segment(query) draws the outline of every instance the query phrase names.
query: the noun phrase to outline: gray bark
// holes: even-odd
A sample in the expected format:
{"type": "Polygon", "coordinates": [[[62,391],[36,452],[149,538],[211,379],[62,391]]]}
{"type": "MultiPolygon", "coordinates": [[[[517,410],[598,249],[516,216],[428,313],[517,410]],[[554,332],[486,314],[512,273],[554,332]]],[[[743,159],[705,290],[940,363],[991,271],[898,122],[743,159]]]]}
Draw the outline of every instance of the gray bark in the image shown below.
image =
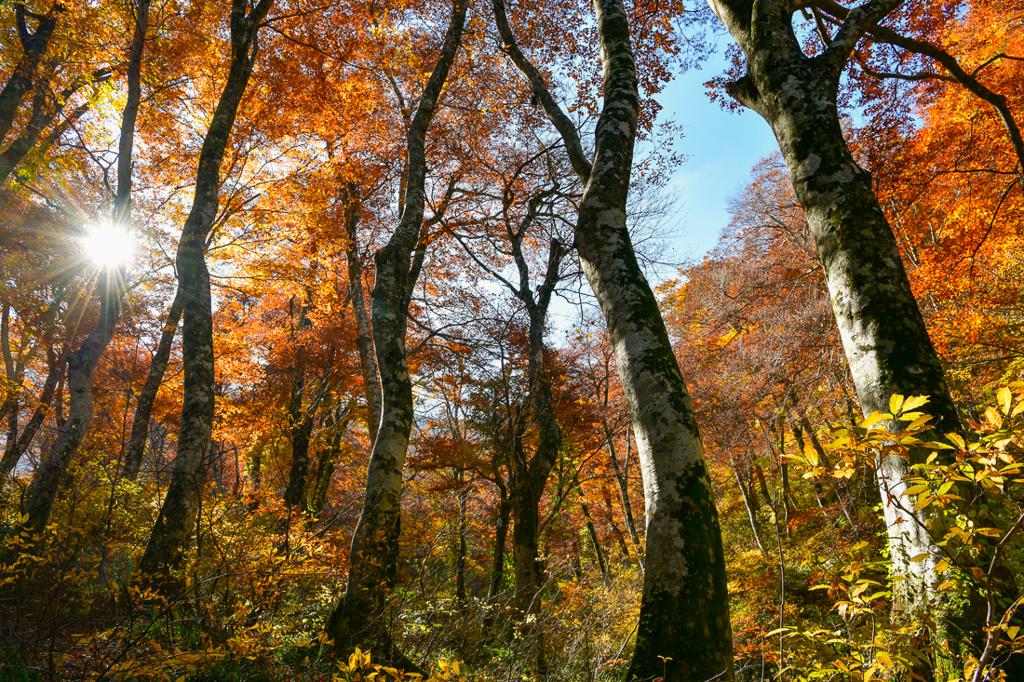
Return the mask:
{"type": "Polygon", "coordinates": [[[82,344],[68,359],[67,374],[68,413],[53,446],[42,459],[25,496],[23,512],[28,517],[24,527],[28,532],[43,534],[62,481],[87,431],[93,415],[92,386],[93,375],[101,357],[112,337],[120,314],[122,293],[121,282],[122,273],[117,268],[106,268],[100,275],[98,286],[101,301],[99,319],[82,344]]]}
{"type": "Polygon", "coordinates": [[[362,265],[358,248],[358,229],[361,207],[357,188],[353,182],[345,187],[345,198],[346,202],[344,217],[347,236],[346,255],[349,286],[353,316],[356,326],[356,337],[367,408],[367,426],[371,444],[375,442],[381,418],[381,394],[368,318],[364,299],[362,277],[362,265]]]}
{"type": "MultiPolygon", "coordinates": [[[[631,47],[627,15],[621,0],[594,0],[604,71],[604,106],[597,125],[595,158],[589,176],[576,169],[587,184],[576,228],[576,243],[585,273],[607,321],[625,395],[636,434],[643,473],[647,511],[646,570],[636,645],[628,676],[643,678],[663,676],[667,682],[732,678],[732,645],[727,585],[718,516],[692,406],[653,293],[638,264],[626,226],[626,205],[639,107],[636,73],[631,47]]],[[[506,28],[502,0],[493,1],[503,44],[514,45],[516,40],[506,28]]],[[[540,102],[547,88],[537,78],[530,81],[540,102]]],[[[573,156],[579,139],[562,135],[573,156]]]]}
{"type": "Polygon", "coordinates": [[[406,338],[409,302],[418,272],[412,253],[419,242],[425,205],[426,134],[462,40],[468,0],[453,0],[452,13],[439,58],[425,86],[407,134],[408,179],[402,216],[388,243],[375,254],[376,273],[371,306],[372,329],[381,386],[381,419],[368,466],[366,490],[362,511],[353,536],[346,593],[330,617],[327,628],[336,649],[346,655],[354,646],[372,644],[377,660],[397,662],[408,671],[416,667],[396,651],[381,619],[387,605],[386,588],[391,585],[397,561],[402,476],[413,420],[413,392],[407,361],[406,338]]]}
{"type": "MultiPolygon", "coordinates": [[[[853,10],[822,55],[804,56],[792,26],[792,4],[779,0],[756,6],[749,0],[711,0],[712,7],[747,55],[747,73],[727,89],[739,102],[761,114],[773,129],[815,242],[863,414],[888,411],[892,394],[929,396],[928,412],[936,417],[939,432],[959,430],[959,419],[910,285],[891,229],[873,191],[870,173],[856,164],[843,137],[837,103],[838,81],[849,55],[864,32],[900,4],[900,0],[873,0],[853,10]]],[[[903,599],[912,602],[926,595],[936,578],[935,569],[941,553],[928,536],[927,512],[907,513],[902,499],[909,463],[896,454],[877,463],[878,483],[882,493],[894,571],[905,578],[903,599]],[[914,562],[909,560],[920,555],[925,559],[914,562]]],[[[924,452],[914,452],[911,464],[926,456],[924,452]]]]}
{"type": "Polygon", "coordinates": [[[183,350],[184,390],[182,414],[173,474],[158,517],[138,567],[140,574],[165,579],[172,568],[178,565],[199,511],[210,455],[214,409],[214,370],[212,305],[209,274],[205,258],[206,242],[219,207],[220,169],[238,108],[251,75],[257,51],[257,32],[274,0],[262,0],[246,14],[246,0],[233,0],[230,19],[231,53],[228,76],[200,153],[193,204],[180,238],[176,260],[183,311],[183,350]]]}
{"type": "Polygon", "coordinates": [[[168,312],[156,351],[151,361],[146,381],[138,397],[129,439],[126,449],[122,476],[129,480],[136,480],[140,471],[148,439],[149,427],[156,398],[169,362],[174,337],[182,315],[183,306],[181,293],[179,288],[168,312]]]}

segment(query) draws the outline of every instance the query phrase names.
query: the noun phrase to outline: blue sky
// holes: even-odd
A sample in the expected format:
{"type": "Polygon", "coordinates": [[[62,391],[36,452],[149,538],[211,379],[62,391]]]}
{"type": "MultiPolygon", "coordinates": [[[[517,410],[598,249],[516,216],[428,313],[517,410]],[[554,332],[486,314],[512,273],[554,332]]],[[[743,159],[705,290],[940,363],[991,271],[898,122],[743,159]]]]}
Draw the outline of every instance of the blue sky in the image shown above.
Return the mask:
{"type": "Polygon", "coordinates": [[[703,83],[724,72],[726,65],[723,55],[728,39],[723,37],[715,54],[703,64],[701,69],[692,69],[676,77],[658,98],[664,108],[660,115],[682,124],[684,137],[675,145],[675,149],[689,157],[673,176],[669,188],[678,195],[677,205],[678,215],[676,248],[677,256],[684,258],[699,257],[712,248],[729,219],[726,208],[728,199],[747,184],[753,164],[777,150],[777,143],[767,123],[755,112],[730,113],[708,99],[703,83]]]}

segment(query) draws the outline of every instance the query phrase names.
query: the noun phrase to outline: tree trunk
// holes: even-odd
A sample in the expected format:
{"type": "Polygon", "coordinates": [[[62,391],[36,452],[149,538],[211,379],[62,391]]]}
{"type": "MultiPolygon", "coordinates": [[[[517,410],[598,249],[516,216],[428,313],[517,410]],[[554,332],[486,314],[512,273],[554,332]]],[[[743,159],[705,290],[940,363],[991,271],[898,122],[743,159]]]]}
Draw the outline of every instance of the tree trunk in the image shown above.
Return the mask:
{"type": "Polygon", "coordinates": [[[238,108],[249,80],[256,55],[256,34],[273,1],[262,0],[246,15],[246,0],[233,0],[230,19],[231,55],[228,77],[200,153],[193,205],[180,238],[176,260],[183,308],[183,347],[184,395],[176,458],[170,485],[138,568],[140,574],[167,580],[172,568],[179,564],[200,507],[210,455],[214,409],[214,359],[210,277],[205,258],[206,241],[218,210],[220,169],[238,108]]]}
{"type": "MultiPolygon", "coordinates": [[[[65,344],[59,355],[54,355],[51,348],[48,359],[49,369],[35,410],[16,440],[9,437],[0,466],[0,480],[4,479],[13,471],[20,459],[29,448],[45,418],[53,401],[57,385],[63,377],[67,362],[68,349],[65,344]]],[[[9,429],[9,434],[14,433],[9,429]]]]}
{"type": "Polygon", "coordinates": [[[633,514],[628,484],[628,468],[631,445],[630,429],[628,425],[626,432],[626,455],[621,468],[618,461],[612,433],[606,418],[603,418],[606,441],[613,472],[618,488],[622,505],[625,524],[642,570],[644,566],[643,554],[644,554],[643,544],[639,536],[633,514]]]}
{"type": "Polygon", "coordinates": [[[755,497],[748,488],[736,464],[735,460],[732,460],[732,466],[742,498],[744,502],[752,532],[756,544],[766,561],[769,559],[761,534],[760,526],[757,515],[758,509],[755,497]]]}
{"type": "Polygon", "coordinates": [[[458,493],[458,524],[457,537],[455,545],[455,593],[456,599],[461,605],[467,602],[466,587],[467,536],[468,492],[465,482],[464,472],[460,469],[457,475],[457,481],[461,484],[458,493]]]}
{"type": "MultiPolygon", "coordinates": [[[[888,411],[892,394],[929,396],[928,412],[936,417],[939,433],[960,429],[959,419],[907,277],[895,238],[873,191],[870,173],[856,164],[843,137],[837,103],[837,80],[857,38],[863,30],[898,4],[898,0],[874,5],[875,15],[855,10],[824,54],[814,58],[804,57],[783,3],[777,3],[751,27],[748,13],[745,30],[736,28],[733,4],[715,2],[715,9],[748,54],[748,73],[729,87],[729,92],[746,106],[759,112],[772,126],[815,241],[863,415],[888,411]],[[754,40],[771,48],[753,48],[754,40]]],[[[907,513],[894,503],[883,504],[895,574],[903,576],[902,599],[909,604],[927,595],[936,579],[935,567],[942,554],[928,536],[928,512],[907,513]],[[922,554],[923,560],[909,561],[922,554]]],[[[878,481],[884,500],[900,501],[910,467],[928,453],[915,451],[910,464],[895,454],[878,463],[878,481]]]]}
{"type": "Polygon", "coordinates": [[[123,477],[132,481],[137,479],[143,461],[153,407],[168,364],[175,334],[182,315],[182,296],[179,288],[167,314],[156,352],[152,359],[144,386],[138,397],[130,435],[124,460],[123,477]]]}
{"type": "Polygon", "coordinates": [[[346,255],[351,305],[356,328],[356,339],[367,407],[367,426],[371,444],[375,441],[381,418],[381,395],[371,334],[364,299],[362,279],[362,265],[358,248],[358,231],[361,209],[357,188],[354,183],[349,183],[346,187],[345,225],[348,238],[346,249],[346,255]]]}
{"type": "Polygon", "coordinates": [[[599,538],[597,534],[595,525],[589,511],[587,504],[581,500],[581,510],[584,516],[588,535],[594,548],[596,557],[602,576],[603,583],[607,586],[610,578],[610,573],[599,538]]]}
{"type": "Polygon", "coordinates": [[[60,486],[90,424],[93,412],[92,381],[95,369],[113,334],[120,314],[122,289],[120,284],[121,272],[114,268],[106,268],[101,274],[98,284],[101,300],[99,320],[82,344],[69,358],[67,368],[68,414],[53,446],[43,459],[26,493],[23,512],[28,516],[24,528],[32,533],[43,534],[60,486]]]}
{"type": "Polygon", "coordinates": [[[23,4],[17,2],[14,6],[17,29],[23,52],[12,73],[0,94],[0,142],[4,139],[11,128],[19,110],[23,98],[28,91],[32,89],[39,64],[47,50],[60,14],[64,13],[64,8],[59,2],[55,2],[47,14],[37,18],[37,27],[35,33],[29,33],[26,23],[26,10],[23,4]]]}
{"type": "Polygon", "coordinates": [[[380,662],[395,662],[407,670],[421,672],[396,650],[382,618],[387,606],[386,590],[392,583],[396,567],[399,531],[402,476],[413,420],[413,395],[405,345],[409,303],[419,269],[410,260],[420,239],[425,203],[426,154],[425,147],[427,131],[462,39],[468,0],[454,0],[450,22],[440,55],[423,92],[408,132],[407,150],[409,174],[403,215],[387,245],[375,254],[376,274],[371,306],[372,328],[381,386],[381,419],[368,466],[366,490],[362,511],[353,536],[346,593],[331,615],[326,628],[338,652],[347,656],[353,647],[370,644],[380,662]]]}
{"type": "MultiPolygon", "coordinates": [[[[296,347],[294,362],[294,371],[289,408],[289,433],[292,449],[292,456],[288,483],[283,500],[290,513],[301,507],[304,501],[306,484],[310,463],[309,452],[310,438],[314,424],[313,413],[316,405],[305,406],[304,402],[307,383],[301,339],[296,340],[293,335],[293,343],[296,347]]],[[[309,325],[309,312],[311,305],[311,294],[308,290],[300,310],[297,331],[301,334],[309,325]]]]}
{"type": "Polygon", "coordinates": [[[535,68],[522,55],[510,30],[502,0],[491,1],[504,48],[529,80],[539,103],[560,132],[576,172],[587,183],[576,228],[576,244],[585,273],[607,321],[625,395],[636,434],[643,473],[647,511],[646,568],[636,646],[627,676],[645,678],[664,676],[666,682],[682,682],[732,679],[732,645],[727,584],[718,517],[692,406],[653,293],[638,264],[626,226],[626,204],[639,111],[639,99],[626,10],[621,0],[594,1],[604,69],[604,105],[595,133],[596,147],[593,165],[586,163],[577,132],[568,125],[535,68]]]}

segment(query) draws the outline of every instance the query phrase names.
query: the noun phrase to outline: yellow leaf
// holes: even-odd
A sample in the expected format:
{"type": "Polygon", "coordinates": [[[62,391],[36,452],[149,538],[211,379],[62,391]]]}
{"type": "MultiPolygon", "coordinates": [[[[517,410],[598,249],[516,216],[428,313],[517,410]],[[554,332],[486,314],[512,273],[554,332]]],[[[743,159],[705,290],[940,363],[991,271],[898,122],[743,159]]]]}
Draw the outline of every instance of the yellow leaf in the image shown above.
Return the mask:
{"type": "Polygon", "coordinates": [[[912,396],[906,400],[903,405],[903,410],[907,411],[916,409],[928,403],[929,402],[929,398],[925,396],[912,396]]]}
{"type": "Polygon", "coordinates": [[[946,436],[948,440],[962,450],[966,450],[966,446],[964,441],[962,437],[955,433],[947,433],[946,436]]]}
{"type": "Polygon", "coordinates": [[[868,429],[880,422],[885,418],[883,415],[876,411],[870,415],[862,422],[861,426],[866,429],[868,429]]]}
{"type": "Polygon", "coordinates": [[[1012,403],[1012,394],[1009,388],[1004,386],[997,391],[997,402],[1002,409],[1004,415],[1009,415],[1012,403]]]}
{"type": "Polygon", "coordinates": [[[898,413],[903,405],[904,401],[904,397],[900,394],[894,394],[890,397],[889,404],[889,412],[894,415],[898,413]]]}

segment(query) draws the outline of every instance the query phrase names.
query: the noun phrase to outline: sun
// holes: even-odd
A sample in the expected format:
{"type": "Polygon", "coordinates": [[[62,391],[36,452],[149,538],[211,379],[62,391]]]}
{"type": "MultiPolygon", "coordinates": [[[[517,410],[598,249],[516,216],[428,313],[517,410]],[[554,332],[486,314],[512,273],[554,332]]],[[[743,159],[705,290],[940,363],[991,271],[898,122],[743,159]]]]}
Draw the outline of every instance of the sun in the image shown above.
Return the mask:
{"type": "Polygon", "coordinates": [[[118,228],[108,222],[93,224],[87,230],[83,242],[85,253],[88,259],[98,265],[106,267],[114,267],[127,264],[133,254],[133,246],[132,239],[126,230],[118,228]]]}

